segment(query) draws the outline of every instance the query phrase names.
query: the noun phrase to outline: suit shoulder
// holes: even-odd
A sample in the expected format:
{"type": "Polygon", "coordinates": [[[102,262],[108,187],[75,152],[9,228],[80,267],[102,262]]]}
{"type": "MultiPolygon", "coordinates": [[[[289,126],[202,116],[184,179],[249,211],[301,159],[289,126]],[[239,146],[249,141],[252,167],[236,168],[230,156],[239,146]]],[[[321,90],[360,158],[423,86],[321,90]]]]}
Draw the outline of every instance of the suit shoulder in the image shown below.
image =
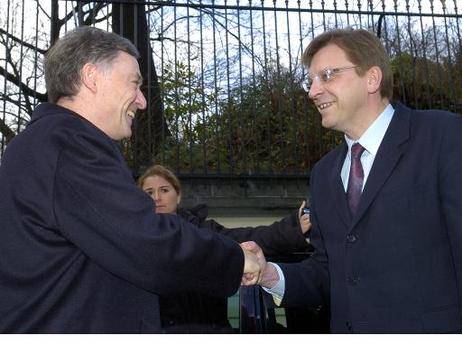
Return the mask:
{"type": "Polygon", "coordinates": [[[415,121],[419,121],[425,124],[438,125],[445,125],[445,123],[456,121],[460,121],[462,117],[460,114],[452,112],[446,110],[434,109],[428,109],[424,110],[418,109],[411,109],[403,106],[398,108],[398,113],[404,111],[410,113],[411,118],[415,121]]]}
{"type": "Polygon", "coordinates": [[[462,115],[455,113],[443,110],[411,110],[411,122],[415,130],[427,132],[432,136],[440,134],[444,135],[449,132],[454,131],[458,131],[462,130],[462,115]]]}
{"type": "Polygon", "coordinates": [[[114,146],[113,141],[95,126],[81,116],[66,109],[52,104],[43,104],[38,106],[32,115],[32,119],[26,128],[13,139],[8,146],[9,150],[22,154],[29,153],[35,156],[50,155],[49,153],[58,154],[62,151],[79,149],[85,151],[90,151],[92,146],[98,146],[100,150],[105,147],[110,150],[117,150],[114,146]]]}
{"type": "Polygon", "coordinates": [[[58,128],[59,130],[72,129],[83,129],[90,124],[87,120],[75,113],[65,108],[60,107],[52,104],[43,104],[38,106],[32,115],[32,119],[28,126],[28,127],[36,129],[43,126],[46,126],[50,129],[58,128]]]}
{"type": "Polygon", "coordinates": [[[395,116],[401,119],[401,126],[405,125],[409,122],[411,132],[423,132],[427,134],[431,133],[432,136],[438,132],[443,132],[447,130],[448,126],[454,125],[459,126],[462,121],[462,115],[445,110],[433,109],[413,109],[406,106],[399,102],[392,104],[395,109],[395,116]]]}

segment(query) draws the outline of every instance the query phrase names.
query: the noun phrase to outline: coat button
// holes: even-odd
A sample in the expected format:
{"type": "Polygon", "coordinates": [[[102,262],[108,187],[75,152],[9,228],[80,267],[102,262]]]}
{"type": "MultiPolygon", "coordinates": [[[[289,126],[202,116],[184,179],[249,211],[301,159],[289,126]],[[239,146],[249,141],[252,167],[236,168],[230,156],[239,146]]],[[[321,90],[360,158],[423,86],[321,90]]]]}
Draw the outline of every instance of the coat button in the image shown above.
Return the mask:
{"type": "Polygon", "coordinates": [[[346,236],[348,242],[350,243],[354,243],[357,239],[356,235],[352,234],[348,234],[347,237],[346,236]]]}

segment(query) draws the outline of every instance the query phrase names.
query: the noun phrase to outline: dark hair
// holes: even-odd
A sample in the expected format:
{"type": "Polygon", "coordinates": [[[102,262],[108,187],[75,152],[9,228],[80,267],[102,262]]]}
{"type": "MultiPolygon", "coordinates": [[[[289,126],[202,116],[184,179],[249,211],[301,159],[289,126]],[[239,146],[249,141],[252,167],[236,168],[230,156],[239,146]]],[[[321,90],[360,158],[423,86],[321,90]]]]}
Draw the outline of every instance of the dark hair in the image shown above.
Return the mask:
{"type": "Polygon", "coordinates": [[[305,50],[302,57],[302,63],[309,68],[315,54],[321,49],[330,44],[336,45],[344,51],[350,61],[359,67],[355,69],[358,75],[362,75],[373,66],[378,66],[382,72],[382,79],[380,93],[382,97],[391,100],[393,93],[393,74],[391,70],[390,61],[388,55],[379,39],[375,34],[363,29],[358,29],[347,28],[343,29],[336,29],[324,32],[313,39],[305,50]]]}
{"type": "Polygon", "coordinates": [[[181,185],[179,180],[173,172],[167,168],[161,165],[154,165],[149,167],[138,180],[138,185],[141,189],[146,178],[153,176],[159,176],[163,178],[167,181],[173,186],[177,193],[177,194],[181,194],[181,185]]]}
{"type": "Polygon", "coordinates": [[[139,53],[136,47],[129,40],[114,33],[108,32],[94,27],[82,26],[71,31],[57,41],[49,50],[46,54],[44,64],[46,86],[49,102],[55,103],[63,96],[71,96],[77,93],[81,83],[81,69],[86,63],[90,63],[108,65],[115,59],[120,51],[126,52],[138,59],[139,53]]]}

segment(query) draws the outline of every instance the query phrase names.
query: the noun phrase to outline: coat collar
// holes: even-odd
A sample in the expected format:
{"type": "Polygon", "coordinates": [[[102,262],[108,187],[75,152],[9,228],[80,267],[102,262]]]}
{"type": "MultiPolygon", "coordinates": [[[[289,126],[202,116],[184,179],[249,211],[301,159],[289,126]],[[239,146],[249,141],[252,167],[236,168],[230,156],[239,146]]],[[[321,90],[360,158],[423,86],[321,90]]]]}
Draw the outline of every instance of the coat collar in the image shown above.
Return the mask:
{"type": "Polygon", "coordinates": [[[31,120],[28,125],[29,125],[42,118],[46,116],[52,115],[55,114],[67,114],[75,116],[77,116],[84,119],[84,118],[80,116],[76,113],[68,109],[58,105],[51,103],[46,102],[40,104],[35,108],[31,118],[31,120]]]}

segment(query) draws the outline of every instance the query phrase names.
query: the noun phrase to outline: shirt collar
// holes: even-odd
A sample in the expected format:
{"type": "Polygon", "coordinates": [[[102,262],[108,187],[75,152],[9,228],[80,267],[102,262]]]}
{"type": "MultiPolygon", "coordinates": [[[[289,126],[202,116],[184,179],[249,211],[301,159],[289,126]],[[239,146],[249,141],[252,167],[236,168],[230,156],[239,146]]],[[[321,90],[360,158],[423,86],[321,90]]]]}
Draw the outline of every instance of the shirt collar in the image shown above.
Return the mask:
{"type": "Polygon", "coordinates": [[[357,141],[352,140],[345,135],[345,140],[348,146],[348,151],[351,151],[351,146],[357,142],[361,144],[369,154],[376,155],[379,147],[381,143],[394,114],[394,109],[392,105],[388,104],[383,111],[357,141]]]}

